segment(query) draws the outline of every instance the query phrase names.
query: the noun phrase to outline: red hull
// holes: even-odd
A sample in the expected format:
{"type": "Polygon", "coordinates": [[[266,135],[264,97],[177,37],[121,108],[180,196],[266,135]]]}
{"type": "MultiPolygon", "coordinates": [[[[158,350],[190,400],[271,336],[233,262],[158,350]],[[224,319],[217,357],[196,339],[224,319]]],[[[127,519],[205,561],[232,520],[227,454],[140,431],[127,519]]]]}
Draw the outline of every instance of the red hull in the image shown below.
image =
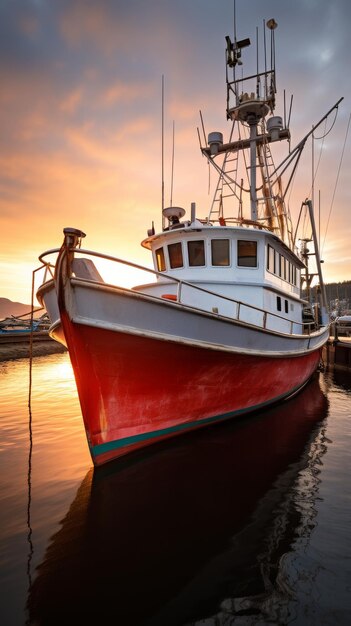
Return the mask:
{"type": "Polygon", "coordinates": [[[317,367],[321,355],[319,350],[294,358],[276,358],[251,356],[211,350],[84,326],[70,323],[64,314],[62,321],[75,375],[84,421],[93,462],[98,465],[150,444],[186,431],[264,407],[290,395],[305,384],[317,367]]]}

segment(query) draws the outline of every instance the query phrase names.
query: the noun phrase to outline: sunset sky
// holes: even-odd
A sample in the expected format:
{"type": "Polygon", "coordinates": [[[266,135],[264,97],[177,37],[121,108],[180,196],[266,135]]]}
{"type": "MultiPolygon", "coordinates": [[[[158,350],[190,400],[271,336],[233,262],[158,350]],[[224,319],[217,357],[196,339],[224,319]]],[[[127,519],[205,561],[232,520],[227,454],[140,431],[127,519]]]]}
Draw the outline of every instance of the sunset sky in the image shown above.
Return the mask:
{"type": "MultiPolygon", "coordinates": [[[[198,216],[207,216],[212,196],[208,194],[208,169],[198,145],[199,109],[203,115],[207,132],[218,130],[228,135],[230,129],[225,114],[225,35],[233,36],[233,0],[0,0],[0,296],[30,303],[31,273],[38,265],[38,254],[61,244],[63,226],[74,226],[88,233],[84,246],[150,266],[149,253],[139,246],[153,220],[158,231],[161,224],[161,81],[164,74],[165,88],[165,202],[169,205],[173,120],[175,127],[173,203],[190,211],[190,202],[196,202],[198,216]]],[[[277,87],[294,96],[291,121],[293,147],[342,95],[344,97],[333,129],[323,141],[315,142],[315,162],[319,164],[320,146],[324,144],[315,187],[321,198],[321,238],[326,282],[351,279],[351,129],[344,145],[351,110],[350,45],[351,7],[349,0],[236,0],[237,37],[255,42],[256,26],[273,16],[279,25],[276,31],[277,87]]],[[[309,195],[311,184],[311,150],[308,146],[302,182],[294,181],[299,203],[309,195]]],[[[300,207],[290,207],[294,217],[300,207]]],[[[326,130],[322,124],[318,137],[326,130]]],[[[328,130],[335,116],[327,122],[328,130]]]]}

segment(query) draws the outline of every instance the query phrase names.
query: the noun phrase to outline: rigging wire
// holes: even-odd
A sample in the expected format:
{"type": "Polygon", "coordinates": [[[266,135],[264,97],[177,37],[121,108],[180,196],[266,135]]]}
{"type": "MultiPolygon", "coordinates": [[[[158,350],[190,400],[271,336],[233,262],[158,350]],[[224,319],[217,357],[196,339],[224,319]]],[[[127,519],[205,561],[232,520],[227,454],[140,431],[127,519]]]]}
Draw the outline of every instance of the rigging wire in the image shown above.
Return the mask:
{"type": "MultiPolygon", "coordinates": [[[[334,119],[331,126],[328,131],[325,131],[323,135],[319,137],[315,137],[316,140],[324,139],[331,131],[335,125],[338,113],[338,108],[336,108],[335,112],[334,119]]],[[[326,117],[326,122],[328,118],[329,117],[326,117]]]]}
{"type": "Polygon", "coordinates": [[[341,155],[337,173],[331,204],[328,217],[322,248],[321,253],[323,252],[326,238],[330,220],[332,210],[334,202],[336,191],[337,186],[341,169],[341,167],[345,150],[348,135],[351,119],[351,113],[350,113],[347,126],[341,155]]]}
{"type": "Polygon", "coordinates": [[[314,187],[317,175],[321,160],[321,158],[324,146],[324,141],[333,128],[335,124],[338,112],[338,109],[336,109],[333,122],[328,130],[326,129],[328,118],[327,116],[325,120],[324,133],[319,137],[314,136],[316,135],[312,131],[312,182],[311,187],[307,196],[305,197],[312,197],[312,202],[314,207],[314,187]],[[314,168],[314,142],[319,140],[323,140],[322,141],[319,152],[319,156],[317,166],[318,167],[314,168]]]}
{"type": "MultiPolygon", "coordinates": [[[[313,195],[314,187],[318,171],[320,164],[324,145],[324,141],[325,137],[329,134],[330,130],[324,134],[320,137],[316,137],[312,131],[312,183],[309,192],[306,197],[311,197],[311,193],[313,195]],[[319,152],[318,162],[316,168],[314,168],[314,142],[317,140],[322,140],[319,152]]],[[[327,122],[327,117],[325,121],[325,127],[327,122]]],[[[333,124],[334,126],[335,119],[333,124]]],[[[314,200],[313,196],[312,199],[314,200]]]]}

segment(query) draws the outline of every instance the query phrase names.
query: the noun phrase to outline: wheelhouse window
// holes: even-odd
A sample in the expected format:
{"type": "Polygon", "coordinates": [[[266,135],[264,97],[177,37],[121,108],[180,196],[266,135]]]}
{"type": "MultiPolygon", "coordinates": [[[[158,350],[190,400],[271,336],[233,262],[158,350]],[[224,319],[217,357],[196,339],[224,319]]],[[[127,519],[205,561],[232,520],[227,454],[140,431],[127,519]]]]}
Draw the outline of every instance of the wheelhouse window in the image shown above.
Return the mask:
{"type": "Polygon", "coordinates": [[[191,240],[187,242],[188,252],[189,266],[205,266],[205,257],[204,240],[191,240]]]}
{"type": "Polygon", "coordinates": [[[293,262],[288,260],[285,256],[281,254],[270,245],[268,243],[267,248],[267,259],[266,263],[267,271],[272,273],[295,286],[299,286],[300,275],[300,271],[293,262]]]}
{"type": "Polygon", "coordinates": [[[299,287],[300,287],[301,277],[301,272],[299,268],[296,268],[296,282],[295,284],[299,287]]]}
{"type": "Polygon", "coordinates": [[[163,247],[159,248],[155,251],[155,252],[157,267],[158,271],[162,272],[166,270],[165,257],[163,247]]]}
{"type": "Polygon", "coordinates": [[[229,239],[212,239],[211,242],[211,261],[213,266],[229,266],[230,262],[229,255],[229,239]]]}
{"type": "Polygon", "coordinates": [[[172,244],[168,244],[168,252],[170,263],[170,267],[173,269],[183,267],[183,260],[182,247],[180,242],[172,244]]]}
{"type": "Polygon", "coordinates": [[[268,244],[267,261],[267,270],[273,273],[275,273],[275,251],[273,247],[269,245],[268,244]]]}
{"type": "Polygon", "coordinates": [[[281,277],[281,255],[276,250],[275,255],[275,274],[281,277]]]}
{"type": "Polygon", "coordinates": [[[285,257],[282,257],[282,277],[285,281],[287,278],[287,261],[285,257]]]}
{"type": "Polygon", "coordinates": [[[257,267],[257,241],[252,241],[238,240],[238,255],[237,260],[238,266],[251,267],[257,267]]]}

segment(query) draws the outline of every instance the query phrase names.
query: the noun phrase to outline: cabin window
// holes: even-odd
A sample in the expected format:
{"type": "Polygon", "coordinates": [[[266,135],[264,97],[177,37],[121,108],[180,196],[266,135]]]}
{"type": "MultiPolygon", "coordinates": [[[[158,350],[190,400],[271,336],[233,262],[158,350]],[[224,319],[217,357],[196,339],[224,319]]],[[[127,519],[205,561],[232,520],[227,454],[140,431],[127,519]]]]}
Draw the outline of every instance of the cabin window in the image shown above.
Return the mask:
{"type": "Polygon", "coordinates": [[[173,269],[183,267],[183,260],[182,247],[180,242],[172,244],[168,244],[168,251],[170,263],[170,267],[173,269]]]}
{"type": "Polygon", "coordinates": [[[273,273],[275,273],[275,251],[273,247],[269,245],[268,244],[267,259],[267,270],[273,273]]]}
{"type": "Polygon", "coordinates": [[[282,278],[293,285],[297,285],[299,280],[299,271],[297,267],[291,262],[272,247],[268,243],[267,248],[267,270],[282,278]]]}
{"type": "Polygon", "coordinates": [[[277,296],[277,310],[280,311],[281,311],[281,297],[279,296],[277,296]]]}
{"type": "Polygon", "coordinates": [[[211,242],[211,250],[212,266],[229,266],[230,262],[229,255],[229,239],[212,239],[211,242]]]}
{"type": "Polygon", "coordinates": [[[251,267],[257,267],[257,241],[252,241],[238,240],[237,245],[238,243],[238,266],[251,267]]]}
{"type": "Polygon", "coordinates": [[[285,257],[282,257],[282,277],[285,281],[287,278],[287,261],[285,257]]]}
{"type": "Polygon", "coordinates": [[[205,259],[204,240],[191,240],[187,242],[188,250],[189,266],[205,266],[205,259]]]}
{"type": "Polygon", "coordinates": [[[289,314],[287,313],[289,313],[289,309],[288,300],[285,300],[285,313],[289,314]]]}
{"type": "Polygon", "coordinates": [[[155,251],[157,265],[158,271],[162,272],[166,270],[165,259],[165,257],[163,247],[159,248],[155,251]]]}
{"type": "Polygon", "coordinates": [[[281,255],[276,250],[275,255],[275,274],[279,276],[281,276],[281,255]]]}
{"type": "Polygon", "coordinates": [[[296,271],[296,282],[295,284],[299,287],[300,287],[301,277],[301,272],[299,268],[297,268],[296,271]]]}

